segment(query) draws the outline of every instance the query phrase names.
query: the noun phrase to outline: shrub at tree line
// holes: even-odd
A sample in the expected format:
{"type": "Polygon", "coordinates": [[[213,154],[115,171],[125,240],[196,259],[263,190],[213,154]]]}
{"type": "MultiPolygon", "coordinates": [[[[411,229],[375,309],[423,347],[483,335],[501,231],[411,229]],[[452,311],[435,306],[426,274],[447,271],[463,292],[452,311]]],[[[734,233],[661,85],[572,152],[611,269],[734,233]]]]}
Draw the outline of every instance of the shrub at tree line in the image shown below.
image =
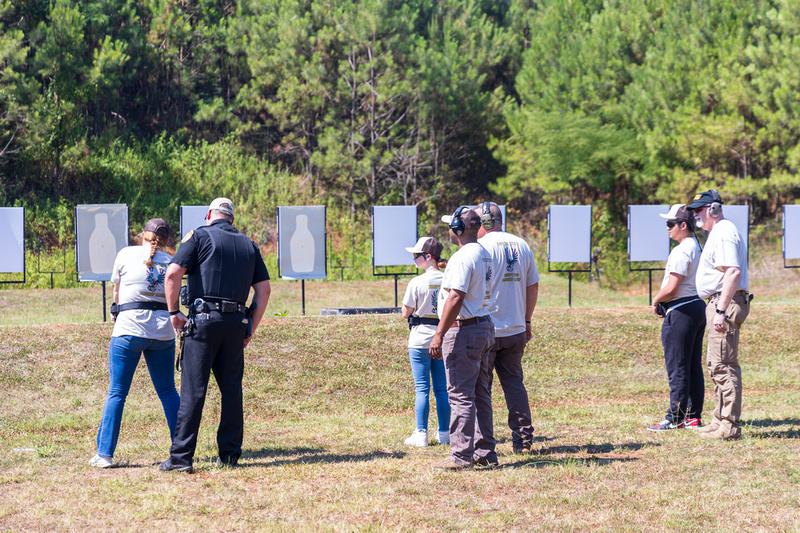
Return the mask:
{"type": "MultiPolygon", "coordinates": [[[[179,204],[204,204],[220,194],[234,198],[238,209],[237,224],[254,239],[274,248],[276,205],[328,205],[331,265],[370,265],[369,208],[373,205],[418,205],[422,232],[447,238],[437,218],[460,204],[492,199],[512,207],[516,230],[541,245],[547,204],[593,204],[595,235],[612,281],[626,281],[626,205],[686,201],[697,191],[718,187],[728,203],[749,203],[754,223],[774,227],[781,206],[798,198],[800,155],[800,4],[787,0],[603,0],[363,0],[240,0],[236,2],[184,0],[0,1],[0,206],[26,206],[28,233],[50,244],[72,243],[72,206],[79,203],[127,203],[134,230],[151,216],[163,216],[177,229],[179,204]]],[[[345,276],[363,276],[372,269],[345,270],[345,276]]]]}

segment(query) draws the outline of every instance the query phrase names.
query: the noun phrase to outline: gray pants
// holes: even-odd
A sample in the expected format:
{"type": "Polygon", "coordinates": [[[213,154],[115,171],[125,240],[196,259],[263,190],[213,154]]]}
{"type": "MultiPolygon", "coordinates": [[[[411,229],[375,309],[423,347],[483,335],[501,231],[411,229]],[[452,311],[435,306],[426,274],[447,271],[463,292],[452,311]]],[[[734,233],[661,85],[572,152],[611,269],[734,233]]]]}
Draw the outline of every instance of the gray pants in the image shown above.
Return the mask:
{"type": "Polygon", "coordinates": [[[487,388],[477,386],[482,364],[494,341],[494,327],[491,320],[485,320],[462,328],[454,324],[444,336],[442,349],[447,381],[448,397],[451,408],[450,433],[451,458],[453,462],[463,465],[472,465],[474,449],[477,416],[483,416],[483,408],[478,412],[478,405],[487,406],[491,417],[491,398],[475,397],[487,388]]]}
{"type": "MultiPolygon", "coordinates": [[[[496,371],[503,390],[508,411],[508,424],[512,434],[512,443],[515,448],[530,447],[533,441],[533,431],[528,395],[523,380],[522,359],[526,342],[525,332],[507,337],[497,337],[488,355],[479,380],[479,386],[487,388],[478,397],[490,397],[494,371],[496,371]]],[[[478,405],[479,413],[478,419],[479,437],[475,446],[475,456],[493,461],[497,459],[493,429],[492,409],[490,404],[488,413],[478,405]]]]}

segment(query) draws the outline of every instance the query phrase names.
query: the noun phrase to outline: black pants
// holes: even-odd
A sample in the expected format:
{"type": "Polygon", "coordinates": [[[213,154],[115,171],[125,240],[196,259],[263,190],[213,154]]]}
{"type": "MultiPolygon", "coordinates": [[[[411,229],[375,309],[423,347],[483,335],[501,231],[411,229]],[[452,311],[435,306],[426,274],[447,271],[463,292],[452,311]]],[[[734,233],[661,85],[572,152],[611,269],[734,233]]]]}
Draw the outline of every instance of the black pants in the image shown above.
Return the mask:
{"type": "Polygon", "coordinates": [[[670,403],[666,419],[676,424],[687,418],[701,418],[704,398],[704,373],[702,361],[702,344],[706,324],[705,303],[701,300],[697,299],[683,305],[670,309],[666,315],[662,326],[661,337],[670,388],[670,403]]]}
{"type": "Polygon", "coordinates": [[[243,353],[243,343],[246,330],[245,314],[212,312],[197,315],[194,333],[185,339],[183,366],[180,395],[181,403],[171,450],[171,463],[177,465],[192,465],[210,374],[212,370],[221,393],[221,414],[217,437],[220,458],[225,462],[238,460],[241,453],[243,433],[243,416],[242,383],[244,362],[243,353]]]}

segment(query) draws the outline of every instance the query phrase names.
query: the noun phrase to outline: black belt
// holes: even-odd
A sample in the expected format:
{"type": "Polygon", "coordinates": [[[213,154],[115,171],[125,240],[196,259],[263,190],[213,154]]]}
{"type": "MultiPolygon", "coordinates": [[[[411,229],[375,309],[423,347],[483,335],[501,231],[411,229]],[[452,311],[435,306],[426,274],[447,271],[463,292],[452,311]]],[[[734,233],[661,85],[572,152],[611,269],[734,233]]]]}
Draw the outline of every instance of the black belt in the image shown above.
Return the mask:
{"type": "Polygon", "coordinates": [[[422,324],[429,325],[439,325],[439,318],[420,317],[412,315],[408,319],[409,327],[422,324]]]}
{"type": "Polygon", "coordinates": [[[192,306],[192,311],[195,313],[207,313],[211,311],[216,311],[222,313],[246,313],[247,307],[243,304],[233,301],[221,300],[223,301],[208,301],[198,297],[192,306]]]}
{"type": "Polygon", "coordinates": [[[112,303],[111,308],[111,313],[115,315],[121,312],[129,310],[140,309],[156,311],[168,311],[167,303],[157,302],[131,302],[123,304],[112,303]]]}
{"type": "Polygon", "coordinates": [[[474,317],[469,319],[461,320],[457,320],[453,323],[457,326],[462,327],[477,324],[484,321],[490,321],[489,316],[485,315],[484,316],[474,317]]]}

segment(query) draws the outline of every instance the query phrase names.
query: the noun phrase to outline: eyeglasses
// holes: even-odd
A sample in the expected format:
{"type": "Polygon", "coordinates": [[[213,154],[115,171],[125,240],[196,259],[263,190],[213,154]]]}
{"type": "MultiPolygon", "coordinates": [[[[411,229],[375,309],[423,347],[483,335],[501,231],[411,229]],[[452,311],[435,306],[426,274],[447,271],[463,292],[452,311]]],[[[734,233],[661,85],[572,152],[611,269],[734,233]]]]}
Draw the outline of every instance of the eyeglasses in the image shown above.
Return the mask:
{"type": "Polygon", "coordinates": [[[669,229],[670,229],[677,225],[677,222],[675,221],[667,221],[666,224],[669,229]]]}
{"type": "Polygon", "coordinates": [[[423,253],[413,253],[414,260],[420,257],[423,257],[427,254],[423,253]]]}

